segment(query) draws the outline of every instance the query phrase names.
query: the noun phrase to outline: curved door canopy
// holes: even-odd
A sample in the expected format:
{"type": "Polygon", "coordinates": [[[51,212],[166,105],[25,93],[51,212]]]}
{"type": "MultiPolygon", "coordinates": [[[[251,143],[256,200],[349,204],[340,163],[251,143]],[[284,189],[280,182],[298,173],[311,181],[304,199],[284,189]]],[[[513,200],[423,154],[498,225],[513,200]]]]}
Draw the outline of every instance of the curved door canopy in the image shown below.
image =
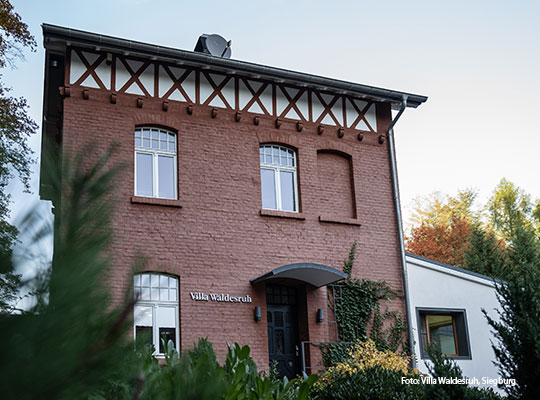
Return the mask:
{"type": "Polygon", "coordinates": [[[256,284],[264,281],[268,281],[276,279],[293,279],[307,283],[318,288],[338,281],[347,278],[347,274],[334,268],[319,264],[311,263],[295,263],[279,267],[274,269],[269,272],[251,280],[250,281],[251,284],[256,284]]]}

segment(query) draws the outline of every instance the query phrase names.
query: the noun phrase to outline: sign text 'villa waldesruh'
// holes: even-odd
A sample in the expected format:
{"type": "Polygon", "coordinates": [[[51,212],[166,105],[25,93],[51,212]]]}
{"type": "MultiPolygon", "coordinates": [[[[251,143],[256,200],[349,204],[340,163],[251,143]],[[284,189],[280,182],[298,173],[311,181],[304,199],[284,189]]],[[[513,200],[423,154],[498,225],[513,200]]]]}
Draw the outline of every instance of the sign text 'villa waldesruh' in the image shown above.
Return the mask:
{"type": "Polygon", "coordinates": [[[190,295],[193,301],[209,301],[220,302],[243,303],[251,303],[252,299],[249,295],[243,296],[232,296],[228,293],[224,294],[212,293],[206,294],[202,292],[190,292],[190,295]]]}

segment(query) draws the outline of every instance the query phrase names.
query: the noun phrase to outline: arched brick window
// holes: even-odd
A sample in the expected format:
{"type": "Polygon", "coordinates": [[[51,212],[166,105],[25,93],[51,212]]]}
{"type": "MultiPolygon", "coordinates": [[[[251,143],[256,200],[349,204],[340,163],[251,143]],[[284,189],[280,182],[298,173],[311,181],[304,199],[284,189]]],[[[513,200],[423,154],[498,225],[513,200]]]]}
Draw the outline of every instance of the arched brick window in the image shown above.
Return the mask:
{"type": "Polygon", "coordinates": [[[177,135],[170,131],[161,128],[145,127],[140,127],[135,129],[135,195],[145,197],[169,199],[177,199],[177,135]]]}
{"type": "Polygon", "coordinates": [[[134,308],[134,337],[138,337],[156,349],[155,354],[162,354],[164,350],[160,339],[172,340],[176,348],[178,348],[179,338],[179,313],[178,304],[179,282],[178,278],[174,276],[157,273],[142,273],[134,276],[134,294],[137,302],[134,308]]]}
{"type": "Polygon", "coordinates": [[[262,208],[265,209],[298,212],[297,164],[296,153],[293,149],[275,144],[265,144],[260,146],[261,193],[262,197],[262,208]]]}

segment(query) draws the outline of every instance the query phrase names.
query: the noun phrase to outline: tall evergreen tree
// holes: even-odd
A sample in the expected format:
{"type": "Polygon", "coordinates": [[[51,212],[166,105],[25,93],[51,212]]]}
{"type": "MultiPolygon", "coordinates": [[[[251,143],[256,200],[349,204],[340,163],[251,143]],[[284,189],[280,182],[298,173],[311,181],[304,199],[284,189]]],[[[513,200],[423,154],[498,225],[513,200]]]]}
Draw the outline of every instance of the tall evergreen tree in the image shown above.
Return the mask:
{"type": "Polygon", "coordinates": [[[465,249],[464,254],[464,267],[469,270],[497,278],[504,278],[507,264],[504,249],[504,244],[496,238],[493,232],[488,232],[483,229],[480,224],[476,223],[472,227],[470,236],[468,240],[468,245],[465,249]]]}
{"type": "Polygon", "coordinates": [[[539,240],[534,231],[518,224],[514,228],[514,233],[511,246],[508,251],[509,269],[506,279],[497,286],[497,293],[501,308],[499,312],[499,320],[490,317],[483,311],[499,342],[492,345],[497,359],[496,364],[502,377],[516,380],[516,386],[506,385],[502,387],[511,399],[518,399],[531,400],[540,398],[540,249],[539,240]]]}

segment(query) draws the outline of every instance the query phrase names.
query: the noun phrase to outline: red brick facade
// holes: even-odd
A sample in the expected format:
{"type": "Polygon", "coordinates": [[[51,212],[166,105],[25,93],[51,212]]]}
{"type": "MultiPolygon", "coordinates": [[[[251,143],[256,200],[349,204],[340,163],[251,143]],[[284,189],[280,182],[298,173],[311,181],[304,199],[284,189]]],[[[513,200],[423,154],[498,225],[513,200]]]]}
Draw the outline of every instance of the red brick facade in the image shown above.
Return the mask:
{"type": "MultiPolygon", "coordinates": [[[[118,145],[115,160],[127,166],[116,182],[116,212],[112,224],[115,236],[111,249],[115,262],[109,280],[115,299],[120,300],[129,286],[135,257],[141,255],[147,258],[146,270],[179,276],[180,347],[187,348],[201,336],[213,341],[219,360],[224,357],[227,342],[247,343],[258,366],[266,367],[268,363],[265,284],[250,285],[250,280],[281,266],[293,263],[308,262],[326,265],[340,270],[353,242],[358,241],[357,259],[353,271],[354,277],[386,281],[399,292],[403,293],[403,279],[393,195],[388,141],[380,144],[378,135],[384,135],[391,121],[390,103],[376,102],[377,132],[364,132],[363,140],[359,140],[357,130],[347,129],[340,135],[337,127],[327,126],[321,134],[318,123],[304,122],[300,132],[295,121],[283,119],[280,128],[276,127],[275,119],[261,114],[258,126],[253,121],[254,114],[243,112],[240,121],[236,122],[234,109],[216,109],[208,105],[191,104],[192,113],[187,113],[187,102],[171,101],[164,108],[162,99],[119,92],[112,103],[110,90],[87,88],[71,84],[69,96],[63,97],[62,152],[73,155],[90,144],[102,152],[114,144],[118,145]],[[147,199],[134,196],[134,129],[142,125],[166,128],[177,133],[178,200],[147,199]],[[262,210],[259,146],[265,143],[281,144],[296,150],[297,159],[299,213],[262,210]],[[192,300],[191,292],[229,293],[234,296],[251,296],[253,303],[233,303],[192,300]],[[262,307],[262,320],[256,323],[253,310],[257,306],[262,307]]],[[[299,287],[298,324],[300,341],[329,341],[329,330],[326,315],[326,289],[289,281],[299,287]],[[324,323],[316,322],[316,309],[325,309],[324,323]]],[[[397,299],[391,306],[405,313],[404,299],[397,299]]],[[[67,75],[64,86],[69,86],[67,75]]]]}
{"type": "MultiPolygon", "coordinates": [[[[177,275],[180,279],[180,334],[182,347],[190,346],[199,337],[206,337],[215,344],[218,355],[224,355],[226,341],[250,345],[256,362],[260,365],[267,365],[265,288],[252,287],[248,281],[280,266],[298,262],[313,262],[340,269],[354,241],[358,241],[358,256],[353,273],[355,277],[386,281],[402,292],[402,278],[387,145],[378,143],[376,135],[369,135],[360,143],[354,135],[346,135],[340,140],[334,132],[319,135],[312,125],[297,133],[294,124],[285,123],[277,130],[272,121],[263,119],[258,127],[247,121],[234,122],[233,115],[224,111],[211,119],[209,107],[195,107],[192,115],[186,114],[185,105],[172,104],[167,112],[161,111],[161,101],[146,100],[142,109],[136,107],[136,95],[119,96],[118,104],[110,104],[107,94],[91,89],[90,100],[83,100],[81,90],[72,89],[71,97],[64,99],[63,147],[65,152],[74,153],[91,144],[104,151],[116,142],[119,160],[128,165],[117,185],[117,210],[114,222],[115,242],[110,246],[116,260],[111,282],[116,298],[121,299],[127,287],[135,254],[141,254],[148,258],[147,269],[177,275]],[[180,208],[163,205],[132,203],[134,191],[134,128],[142,124],[169,128],[178,132],[178,188],[180,208]],[[280,143],[297,149],[301,220],[285,216],[261,216],[259,148],[260,143],[280,143]],[[325,180],[335,175],[342,178],[343,172],[324,168],[335,166],[316,153],[322,150],[337,150],[351,156],[357,219],[362,226],[319,221],[319,216],[351,217],[349,210],[342,210],[343,196],[351,196],[350,187],[343,179],[329,182],[330,191],[325,190],[325,180]],[[189,297],[192,291],[228,293],[239,295],[250,294],[253,304],[214,303],[196,302],[189,297]],[[258,304],[263,310],[261,323],[254,322],[253,309],[258,304]],[[323,159],[322,167],[316,162],[323,159]],[[333,200],[338,207],[332,208],[333,200]]],[[[317,308],[326,309],[326,289],[307,289],[307,335],[301,340],[324,341],[328,340],[328,325],[314,322],[317,308]]],[[[389,108],[379,114],[381,127],[389,124],[389,108]]]]}

